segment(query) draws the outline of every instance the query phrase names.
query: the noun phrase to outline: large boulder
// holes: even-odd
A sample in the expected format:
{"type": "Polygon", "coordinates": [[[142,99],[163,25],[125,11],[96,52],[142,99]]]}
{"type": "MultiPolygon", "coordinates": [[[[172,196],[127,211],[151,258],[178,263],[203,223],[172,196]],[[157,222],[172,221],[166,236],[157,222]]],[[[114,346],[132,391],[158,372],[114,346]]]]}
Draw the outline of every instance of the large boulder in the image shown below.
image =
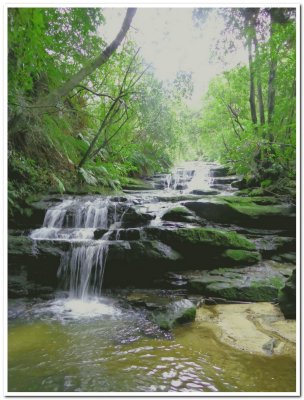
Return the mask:
{"type": "Polygon", "coordinates": [[[129,207],[126,212],[123,214],[121,222],[122,227],[133,227],[140,226],[148,224],[151,220],[155,219],[156,216],[152,214],[143,212],[141,212],[135,208],[129,207]]]}
{"type": "Polygon", "coordinates": [[[229,197],[218,197],[212,200],[203,199],[195,201],[188,201],[183,203],[184,206],[193,211],[200,217],[215,222],[225,224],[231,224],[248,227],[271,229],[283,229],[291,234],[295,234],[295,208],[287,204],[264,204],[254,198],[244,198],[231,196],[229,197]]]}
{"type": "Polygon", "coordinates": [[[284,315],[286,319],[296,319],[296,269],[294,269],[291,276],[290,277],[286,282],[284,287],[280,290],[278,298],[280,308],[284,315]]]}
{"type": "Polygon", "coordinates": [[[196,271],[185,273],[184,277],[188,279],[188,291],[209,297],[224,299],[230,301],[252,301],[256,302],[267,301],[274,301],[278,296],[279,291],[284,285],[287,278],[291,274],[292,266],[285,264],[280,264],[273,261],[267,261],[251,267],[239,268],[222,268],[211,271],[196,271]]]}
{"type": "Polygon", "coordinates": [[[190,268],[192,267],[209,269],[217,266],[240,265],[249,265],[255,263],[260,259],[260,255],[255,250],[255,245],[243,236],[234,232],[230,232],[223,230],[211,228],[184,228],[176,229],[151,227],[144,230],[148,238],[160,241],[170,246],[181,254],[182,254],[190,268]]]}
{"type": "Polygon", "coordinates": [[[141,287],[151,287],[155,286],[155,280],[159,279],[164,276],[167,271],[181,268],[183,257],[169,246],[163,243],[153,240],[148,240],[138,241],[134,240],[129,242],[125,241],[117,241],[109,242],[104,277],[104,287],[125,287],[130,286],[141,287]]]}

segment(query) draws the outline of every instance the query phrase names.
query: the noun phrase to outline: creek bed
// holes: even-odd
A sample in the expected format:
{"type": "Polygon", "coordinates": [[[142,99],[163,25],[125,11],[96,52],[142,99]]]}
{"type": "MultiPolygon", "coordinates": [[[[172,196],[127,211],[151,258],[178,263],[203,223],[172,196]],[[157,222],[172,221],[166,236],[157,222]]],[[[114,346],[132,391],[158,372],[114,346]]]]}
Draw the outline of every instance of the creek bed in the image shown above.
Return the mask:
{"type": "MultiPolygon", "coordinates": [[[[172,335],[153,334],[147,329],[142,329],[146,322],[141,313],[135,313],[110,303],[107,298],[105,303],[93,303],[82,309],[74,304],[57,301],[23,303],[23,309],[10,320],[8,338],[9,362],[8,383],[10,392],[167,392],[171,391],[216,392],[295,392],[295,358],[278,355],[273,356],[252,354],[238,350],[219,341],[212,329],[200,322],[195,322],[174,329],[172,335]]],[[[18,310],[18,300],[10,308],[18,310]]]]}

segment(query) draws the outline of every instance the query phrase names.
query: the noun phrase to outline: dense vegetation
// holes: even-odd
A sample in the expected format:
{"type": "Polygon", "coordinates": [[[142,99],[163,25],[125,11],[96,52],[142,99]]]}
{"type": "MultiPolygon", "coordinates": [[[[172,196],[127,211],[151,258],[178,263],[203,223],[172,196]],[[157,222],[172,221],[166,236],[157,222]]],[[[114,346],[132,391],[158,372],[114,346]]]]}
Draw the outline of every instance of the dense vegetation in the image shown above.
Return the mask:
{"type": "MultiPolygon", "coordinates": [[[[248,50],[248,66],[240,66],[227,72],[211,81],[204,103],[202,114],[199,123],[201,131],[201,145],[211,158],[217,158],[220,154],[220,160],[233,166],[234,171],[246,176],[246,185],[265,188],[270,192],[293,193],[296,165],[296,31],[294,9],[267,9],[249,8],[247,9],[227,9],[222,11],[227,23],[227,30],[233,31],[242,38],[248,50]]],[[[230,49],[234,44],[229,42],[230,49]]],[[[201,18],[199,12],[197,18],[201,18]]]]}
{"type": "MultiPolygon", "coordinates": [[[[8,109],[9,182],[8,187],[9,211],[11,216],[23,210],[27,197],[40,191],[68,192],[79,191],[100,191],[107,187],[117,189],[130,179],[168,169],[178,159],[194,159],[202,157],[228,163],[233,171],[244,174],[247,185],[267,188],[272,191],[290,186],[295,177],[295,62],[295,20],[293,11],[288,9],[231,9],[220,10],[227,22],[227,27],[243,37],[249,53],[249,64],[226,72],[212,81],[201,112],[194,113],[185,104],[184,99],[191,96],[192,89],[191,74],[181,71],[170,84],[158,81],[153,74],[153,68],[145,63],[136,44],[127,37],[132,15],[126,16],[119,40],[112,46],[106,46],[99,29],[105,22],[102,9],[93,8],[9,8],[8,13],[8,109]]],[[[198,9],[195,17],[200,20],[201,16],[198,9]]]]}

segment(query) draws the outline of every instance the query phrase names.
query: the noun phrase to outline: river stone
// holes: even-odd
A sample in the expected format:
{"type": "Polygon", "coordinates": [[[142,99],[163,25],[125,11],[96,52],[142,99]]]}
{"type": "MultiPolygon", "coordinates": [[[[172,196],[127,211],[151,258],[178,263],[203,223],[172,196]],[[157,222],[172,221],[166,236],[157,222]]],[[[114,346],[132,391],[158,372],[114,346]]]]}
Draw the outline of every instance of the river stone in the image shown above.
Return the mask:
{"type": "Polygon", "coordinates": [[[296,269],[294,269],[291,276],[290,277],[286,282],[284,287],[280,290],[278,298],[280,308],[284,315],[286,319],[296,319],[296,269]]]}
{"type": "Polygon", "coordinates": [[[145,225],[150,221],[156,218],[156,216],[152,214],[146,213],[141,212],[133,208],[130,208],[123,214],[121,222],[122,227],[133,227],[145,225]]]}
{"type": "Polygon", "coordinates": [[[178,325],[194,321],[196,314],[196,307],[190,300],[186,299],[175,301],[169,304],[164,312],[156,312],[152,315],[154,320],[160,328],[165,330],[169,330],[178,325]]]}
{"type": "Polygon", "coordinates": [[[166,221],[183,222],[191,222],[195,221],[195,217],[193,219],[194,213],[190,211],[190,210],[183,206],[178,206],[172,208],[165,212],[161,218],[166,221]]]}
{"type": "Polygon", "coordinates": [[[235,268],[221,268],[210,271],[200,271],[184,273],[183,276],[188,279],[188,288],[190,292],[197,293],[206,296],[221,298],[226,300],[239,301],[272,301],[276,299],[278,295],[279,289],[283,287],[292,270],[292,266],[288,264],[280,264],[273,261],[265,261],[251,267],[235,268]]]}

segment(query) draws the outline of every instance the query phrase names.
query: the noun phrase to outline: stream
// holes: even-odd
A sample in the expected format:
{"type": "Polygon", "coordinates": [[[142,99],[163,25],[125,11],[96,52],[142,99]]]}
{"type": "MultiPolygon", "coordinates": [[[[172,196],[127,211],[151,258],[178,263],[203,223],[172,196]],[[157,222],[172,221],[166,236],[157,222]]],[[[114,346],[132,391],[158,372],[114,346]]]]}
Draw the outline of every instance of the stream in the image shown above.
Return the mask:
{"type": "MultiPolygon", "coordinates": [[[[212,299],[222,296],[190,290],[192,282],[201,278],[202,273],[193,254],[184,254],[175,240],[170,239],[170,234],[178,229],[195,229],[202,226],[212,230],[220,225],[221,231],[241,233],[255,242],[263,257],[247,266],[248,271],[272,268],[275,285],[281,277],[285,281],[294,267],[291,229],[286,222],[282,231],[271,218],[267,227],[259,227],[256,216],[243,224],[220,223],[210,214],[210,219],[194,213],[185,214],[178,220],[165,217],[166,213],[177,206],[189,206],[203,197],[203,202],[234,198],[238,189],[231,183],[239,178],[222,176],[220,167],[213,163],[189,162],[180,166],[171,174],[160,174],[146,181],[148,189],[126,188],[123,193],[115,196],[85,195],[47,196],[35,205],[38,215],[44,218],[22,232],[14,232],[15,240],[30,244],[22,248],[18,241],[18,249],[11,258],[9,269],[8,330],[8,392],[247,392],[292,392],[296,390],[296,361],[293,355],[286,353],[256,353],[239,349],[221,340],[210,324],[196,321],[173,325],[171,330],[161,329],[154,314],[167,308],[167,303],[190,301],[200,310],[213,310],[212,299]],[[269,244],[278,242],[277,236],[284,245],[278,256],[269,244]],[[160,229],[164,239],[154,240],[160,229]],[[186,271],[184,266],[192,263],[193,267],[186,271]],[[206,297],[210,303],[204,303],[206,297]]],[[[223,256],[219,262],[230,268],[231,259],[223,256]]],[[[242,303],[251,302],[251,297],[240,299],[242,303]]],[[[260,301],[271,302],[267,296],[260,301]]],[[[269,291],[274,290],[268,281],[269,291]]],[[[237,266],[243,268],[238,259],[237,266]]],[[[203,274],[209,273],[204,267],[203,274]]]]}

